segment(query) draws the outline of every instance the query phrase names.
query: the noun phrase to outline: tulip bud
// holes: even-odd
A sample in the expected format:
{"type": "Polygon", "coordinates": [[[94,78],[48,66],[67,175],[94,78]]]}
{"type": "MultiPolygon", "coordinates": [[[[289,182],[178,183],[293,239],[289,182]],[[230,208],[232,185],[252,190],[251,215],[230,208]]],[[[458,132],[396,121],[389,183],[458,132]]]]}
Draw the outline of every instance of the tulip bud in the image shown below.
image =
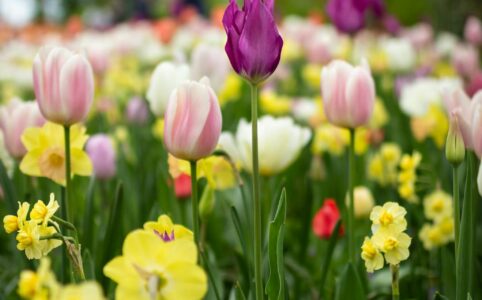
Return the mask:
{"type": "Polygon", "coordinates": [[[42,47],[35,58],[33,68],[33,77],[35,94],[41,111],[44,117],[48,120],[59,124],[70,125],[83,121],[88,113],[92,103],[94,94],[94,80],[92,68],[89,62],[83,55],[74,53],[64,48],[58,47],[42,47]]]}
{"type": "Polygon", "coordinates": [[[217,144],[221,132],[222,122],[222,115],[216,95],[209,85],[209,80],[205,77],[198,82],[194,81],[185,81],[176,89],[172,93],[169,100],[165,116],[164,141],[167,150],[177,158],[194,161],[209,156],[214,150],[217,144]]]}
{"type": "MultiPolygon", "coordinates": [[[[373,196],[371,192],[367,187],[362,186],[358,186],[354,188],[354,209],[355,217],[362,218],[369,215],[375,203],[374,202],[373,196]]],[[[348,194],[346,198],[346,202],[348,205],[349,199],[348,194]]]]}
{"type": "Polygon", "coordinates": [[[18,220],[17,216],[11,215],[6,215],[3,219],[4,228],[7,234],[14,232],[18,230],[18,220]]]}
{"type": "Polygon", "coordinates": [[[22,158],[27,152],[21,140],[21,135],[26,128],[31,127],[41,126],[45,121],[40,112],[37,103],[33,102],[22,102],[14,98],[8,105],[0,107],[0,128],[3,132],[6,147],[10,155],[15,158],[22,158]]]}
{"type": "Polygon", "coordinates": [[[207,220],[212,211],[214,207],[215,201],[215,196],[214,189],[212,188],[208,185],[206,185],[206,186],[201,197],[199,205],[199,211],[201,220],[207,220]]]}
{"type": "Polygon", "coordinates": [[[184,81],[190,78],[190,71],[188,65],[177,65],[171,62],[166,61],[159,64],[155,69],[152,75],[146,97],[150,105],[151,110],[155,115],[159,117],[164,115],[170,95],[174,89],[175,89],[184,81]]]}
{"type": "MultiPolygon", "coordinates": [[[[340,218],[340,213],[335,201],[332,199],[326,199],[322,207],[318,211],[314,217],[313,221],[312,226],[314,232],[319,238],[324,239],[329,239],[333,232],[335,228],[336,224],[340,218]]],[[[340,226],[339,235],[343,235],[343,228],[340,226]]]]}
{"type": "Polygon", "coordinates": [[[147,121],[149,114],[147,106],[145,101],[142,99],[138,97],[133,97],[128,103],[126,110],[126,115],[127,119],[129,122],[141,125],[143,124],[147,121]]]}
{"type": "Polygon", "coordinates": [[[91,137],[87,143],[86,150],[88,154],[91,159],[93,166],[95,177],[101,179],[108,179],[115,176],[116,170],[116,155],[115,151],[114,146],[111,139],[107,135],[101,134],[96,134],[91,137]]]}
{"type": "Polygon", "coordinates": [[[182,173],[174,179],[174,188],[175,194],[177,198],[186,198],[191,196],[191,191],[192,193],[191,186],[191,176],[185,173],[182,173]]]}
{"type": "Polygon", "coordinates": [[[465,152],[465,147],[463,138],[458,123],[458,119],[455,115],[451,119],[448,133],[446,142],[445,151],[447,160],[451,163],[455,165],[460,164],[464,160],[465,152]]]}
{"type": "Polygon", "coordinates": [[[321,82],[323,103],[325,113],[329,121],[334,125],[343,127],[354,128],[367,124],[372,114],[375,101],[375,85],[367,63],[364,59],[361,66],[354,67],[344,61],[338,60],[334,60],[327,66],[323,68],[321,82]]]}
{"type": "Polygon", "coordinates": [[[475,45],[479,45],[482,44],[482,25],[481,21],[477,18],[472,16],[473,17],[469,17],[465,25],[464,32],[464,36],[466,40],[475,45]]]}
{"type": "Polygon", "coordinates": [[[245,0],[242,10],[240,10],[235,0],[231,0],[223,16],[223,23],[227,36],[227,40],[225,49],[233,68],[238,74],[254,84],[260,83],[269,77],[275,70],[279,64],[281,51],[283,44],[283,40],[280,35],[277,28],[274,17],[274,0],[265,1],[261,0],[245,0]]]}

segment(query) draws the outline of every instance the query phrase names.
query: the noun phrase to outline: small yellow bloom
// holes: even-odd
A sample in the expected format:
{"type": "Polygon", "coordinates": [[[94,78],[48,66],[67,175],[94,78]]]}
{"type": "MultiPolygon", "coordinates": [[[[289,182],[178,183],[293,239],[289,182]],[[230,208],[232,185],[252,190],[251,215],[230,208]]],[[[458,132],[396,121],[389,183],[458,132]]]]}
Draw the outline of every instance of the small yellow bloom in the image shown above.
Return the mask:
{"type": "Polygon", "coordinates": [[[371,158],[368,164],[368,177],[376,182],[382,186],[393,185],[397,184],[397,167],[399,163],[401,156],[401,152],[400,148],[397,144],[391,143],[384,143],[381,147],[379,151],[371,158]]]}
{"type": "Polygon", "coordinates": [[[7,234],[17,231],[19,229],[18,224],[18,220],[17,216],[11,215],[6,215],[3,219],[4,228],[7,234]]]}
{"type": "Polygon", "coordinates": [[[278,95],[275,91],[271,90],[263,90],[260,94],[260,105],[263,111],[269,114],[275,115],[276,116],[289,114],[292,108],[292,102],[290,98],[285,96],[278,95]]]}
{"type": "Polygon", "coordinates": [[[318,89],[320,88],[321,76],[321,71],[322,67],[320,65],[314,64],[305,64],[302,70],[302,76],[304,81],[307,82],[310,87],[314,89],[318,89]]]}
{"type": "Polygon", "coordinates": [[[20,296],[25,299],[44,300],[58,299],[59,291],[61,287],[57,281],[56,281],[54,273],[50,270],[50,259],[47,257],[41,259],[39,267],[36,272],[28,270],[22,271],[19,282],[17,291],[20,296]]]}
{"type": "Polygon", "coordinates": [[[453,213],[452,202],[452,197],[448,194],[441,190],[437,190],[424,198],[424,212],[427,219],[434,220],[442,219],[448,217],[452,217],[453,213]]]}
{"type": "Polygon", "coordinates": [[[405,208],[394,202],[387,202],[383,206],[378,206],[374,207],[370,215],[370,219],[372,222],[372,233],[374,234],[382,230],[391,233],[399,233],[405,230],[407,226],[407,223],[405,219],[406,212],[405,208]]]}
{"type": "Polygon", "coordinates": [[[442,218],[436,221],[435,225],[437,226],[444,237],[444,243],[455,240],[454,239],[454,220],[452,216],[442,218]]]}
{"type": "Polygon", "coordinates": [[[163,140],[164,136],[164,119],[161,118],[157,118],[152,128],[152,132],[155,138],[160,139],[158,140],[163,140]]]}
{"type": "Polygon", "coordinates": [[[422,242],[424,247],[426,250],[430,250],[440,246],[444,243],[444,237],[439,227],[431,225],[432,224],[424,224],[419,233],[419,238],[422,242]]]}
{"type": "MultiPolygon", "coordinates": [[[[48,122],[41,127],[34,127],[26,129],[22,136],[22,141],[28,152],[21,161],[20,169],[23,173],[31,176],[44,177],[50,178],[58,184],[65,185],[65,159],[64,136],[63,126],[48,122]]],[[[92,164],[89,157],[82,149],[88,137],[85,133],[85,128],[77,124],[71,127],[70,145],[71,147],[71,166],[72,174],[87,176],[92,173],[92,164]]]]}
{"type": "Polygon", "coordinates": [[[25,222],[23,227],[18,233],[16,238],[17,242],[17,249],[21,251],[25,251],[25,253],[28,259],[39,259],[43,256],[42,249],[43,248],[40,239],[40,234],[39,230],[40,228],[36,221],[29,221],[25,222]]]}
{"type": "Polygon", "coordinates": [[[59,204],[58,203],[55,199],[55,197],[53,193],[50,194],[50,199],[48,205],[44,205],[46,204],[41,200],[38,200],[37,202],[30,213],[30,217],[32,220],[36,220],[41,222],[43,226],[47,226],[48,222],[59,208],[59,204]]]}
{"type": "Polygon", "coordinates": [[[165,215],[160,215],[157,222],[151,221],[144,223],[144,229],[148,231],[156,233],[156,235],[160,236],[164,241],[171,241],[177,239],[185,239],[193,242],[193,235],[192,231],[181,225],[175,224],[174,225],[172,221],[169,216],[165,215]]]}
{"type": "Polygon", "coordinates": [[[446,114],[441,106],[437,105],[431,105],[428,110],[426,115],[419,117],[415,117],[411,119],[411,128],[415,138],[419,141],[424,141],[427,137],[431,137],[439,148],[443,148],[449,127],[449,122],[446,114]]]}
{"type": "Polygon", "coordinates": [[[354,190],[354,205],[355,215],[357,218],[364,217],[369,215],[374,205],[374,200],[373,196],[371,192],[367,187],[363,186],[357,186],[354,190]]]}
{"type": "Polygon", "coordinates": [[[72,284],[64,287],[60,290],[58,300],[101,300],[105,299],[103,295],[102,290],[98,283],[91,281],[87,281],[81,283],[77,285],[72,284]]]}
{"type": "Polygon", "coordinates": [[[373,112],[373,113],[369,121],[368,127],[373,129],[377,129],[381,128],[387,124],[389,120],[389,116],[383,103],[383,101],[378,98],[377,98],[374,105],[373,112]]]}
{"type": "Polygon", "coordinates": [[[333,155],[338,156],[343,154],[347,145],[349,144],[350,139],[350,135],[348,130],[326,123],[316,128],[314,139],[311,147],[312,153],[318,155],[325,152],[328,152],[333,155]]]}
{"type": "Polygon", "coordinates": [[[396,265],[405,260],[409,257],[409,247],[411,243],[411,239],[406,233],[402,232],[394,232],[379,230],[374,235],[372,238],[373,242],[384,254],[385,259],[388,263],[392,265],[396,265]]]}
{"type": "Polygon", "coordinates": [[[118,256],[110,261],[104,268],[104,274],[118,284],[114,295],[117,300],[147,300],[154,299],[173,300],[182,299],[186,300],[203,298],[207,290],[207,278],[205,272],[197,264],[197,251],[194,242],[184,239],[176,239],[167,243],[162,241],[156,234],[145,230],[137,230],[128,234],[124,242],[122,256],[118,256]]]}
{"type": "Polygon", "coordinates": [[[367,237],[366,236],[363,244],[361,248],[362,251],[361,254],[362,259],[365,261],[365,266],[367,270],[367,272],[371,273],[376,270],[383,268],[384,263],[384,259],[382,255],[378,249],[375,246],[371,239],[367,237]]]}
{"type": "Polygon", "coordinates": [[[33,299],[36,295],[37,288],[38,282],[38,278],[36,273],[32,271],[28,270],[21,272],[19,281],[18,292],[19,296],[26,299],[33,299]]]}
{"type": "Polygon", "coordinates": [[[416,173],[417,168],[421,161],[422,157],[420,153],[414,152],[412,155],[406,154],[403,155],[399,165],[401,170],[398,176],[399,187],[398,188],[399,195],[406,200],[413,203],[418,203],[418,198],[415,191],[415,183],[417,178],[416,173]]]}
{"type": "Polygon", "coordinates": [[[383,144],[380,150],[381,155],[384,161],[388,164],[394,164],[394,165],[398,164],[401,158],[401,152],[400,148],[397,144],[391,143],[387,143],[383,144]]]}

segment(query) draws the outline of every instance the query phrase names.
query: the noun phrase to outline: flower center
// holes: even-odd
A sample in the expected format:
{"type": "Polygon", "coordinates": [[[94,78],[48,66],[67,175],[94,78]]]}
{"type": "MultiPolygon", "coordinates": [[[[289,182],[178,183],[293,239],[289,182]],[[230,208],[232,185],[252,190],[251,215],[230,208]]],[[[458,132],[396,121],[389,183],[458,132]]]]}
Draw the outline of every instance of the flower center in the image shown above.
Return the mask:
{"type": "Polygon", "coordinates": [[[48,177],[54,180],[61,181],[65,179],[65,157],[64,150],[60,147],[53,147],[48,149],[39,157],[39,168],[41,172],[44,176],[48,177]]]}
{"type": "Polygon", "coordinates": [[[382,226],[386,226],[390,225],[393,221],[393,217],[392,214],[386,211],[384,211],[381,216],[380,215],[379,221],[382,226]]]}
{"type": "Polygon", "coordinates": [[[169,235],[166,230],[162,233],[156,230],[154,230],[154,233],[159,237],[165,242],[169,242],[174,240],[175,238],[174,234],[174,230],[171,230],[171,232],[169,235]]]}
{"type": "Polygon", "coordinates": [[[376,256],[377,252],[375,248],[370,244],[366,244],[362,246],[362,254],[365,258],[369,259],[373,259],[376,256]]]}
{"type": "Polygon", "coordinates": [[[386,251],[390,251],[397,247],[399,243],[398,240],[392,237],[388,237],[385,241],[384,244],[384,250],[386,251]]]}
{"type": "Polygon", "coordinates": [[[28,246],[32,244],[33,240],[31,236],[25,233],[19,233],[17,236],[17,241],[21,244],[25,246],[28,246]]]}
{"type": "Polygon", "coordinates": [[[432,207],[435,212],[439,213],[443,211],[444,205],[444,201],[441,199],[436,199],[433,204],[432,207]]]}

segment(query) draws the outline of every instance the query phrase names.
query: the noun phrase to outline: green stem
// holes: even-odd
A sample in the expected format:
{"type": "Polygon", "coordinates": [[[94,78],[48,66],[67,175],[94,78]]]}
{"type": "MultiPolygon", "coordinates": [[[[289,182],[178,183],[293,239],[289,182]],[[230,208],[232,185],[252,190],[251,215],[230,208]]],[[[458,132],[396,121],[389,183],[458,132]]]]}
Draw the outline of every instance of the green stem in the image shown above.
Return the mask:
{"type": "Polygon", "coordinates": [[[196,243],[198,247],[198,250],[201,251],[200,243],[199,228],[199,206],[197,192],[197,161],[190,161],[191,179],[192,202],[192,209],[193,227],[194,235],[196,243]]]}
{"type": "Polygon", "coordinates": [[[459,193],[458,170],[458,166],[454,164],[453,169],[453,191],[454,209],[454,213],[455,235],[455,264],[457,267],[459,241],[460,229],[460,204],[459,193]]]}
{"type": "MultiPolygon", "coordinates": [[[[66,221],[70,220],[69,215],[69,208],[68,210],[69,205],[70,185],[71,171],[70,148],[70,126],[65,124],[64,129],[64,135],[65,157],[65,187],[64,194],[62,198],[61,209],[61,213],[62,219],[66,220],[66,221]]],[[[70,270],[68,262],[69,261],[65,250],[62,257],[63,269],[63,279],[65,283],[69,277],[70,270]]],[[[63,225],[62,228],[64,230],[67,228],[63,225]]]]}
{"type": "Polygon", "coordinates": [[[251,90],[252,136],[252,169],[253,175],[252,179],[253,185],[253,199],[254,203],[253,207],[254,221],[254,265],[256,297],[257,300],[262,300],[264,296],[263,291],[262,266],[262,259],[261,255],[262,251],[262,228],[261,221],[262,217],[260,197],[259,178],[259,168],[258,145],[257,105],[258,87],[254,84],[250,84],[251,90]]]}
{"type": "Polygon", "coordinates": [[[399,286],[399,265],[390,265],[391,272],[392,278],[392,299],[394,300],[398,300],[400,299],[399,286]]]}
{"type": "Polygon", "coordinates": [[[349,159],[349,181],[348,185],[349,195],[349,203],[347,211],[348,211],[347,223],[348,231],[347,229],[348,245],[348,251],[350,261],[354,266],[355,262],[355,247],[356,249],[354,238],[354,192],[355,170],[355,156],[354,152],[355,142],[355,129],[350,129],[350,136],[349,159]]]}

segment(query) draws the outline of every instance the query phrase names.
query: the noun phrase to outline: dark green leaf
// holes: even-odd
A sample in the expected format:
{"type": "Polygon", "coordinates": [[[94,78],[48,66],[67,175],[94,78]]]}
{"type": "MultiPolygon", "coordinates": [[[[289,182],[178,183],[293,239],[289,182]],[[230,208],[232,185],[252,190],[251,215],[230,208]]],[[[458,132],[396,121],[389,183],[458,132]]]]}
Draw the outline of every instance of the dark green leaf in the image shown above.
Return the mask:
{"type": "Polygon", "coordinates": [[[339,229],[341,225],[341,218],[336,224],[334,228],[333,233],[330,238],[326,254],[325,254],[323,262],[322,269],[320,284],[320,293],[323,297],[324,293],[324,290],[326,278],[330,265],[334,249],[336,245],[338,238],[339,229]]]}
{"type": "Polygon", "coordinates": [[[17,201],[15,191],[13,187],[13,185],[6,171],[5,167],[1,161],[0,162],[0,183],[4,193],[6,201],[6,203],[8,203],[10,213],[14,213],[16,210],[17,205],[17,201]]]}
{"type": "Polygon", "coordinates": [[[345,267],[341,275],[337,285],[336,292],[335,300],[348,300],[346,299],[355,300],[366,300],[367,298],[365,294],[359,277],[356,271],[354,266],[349,262],[345,267]]]}

